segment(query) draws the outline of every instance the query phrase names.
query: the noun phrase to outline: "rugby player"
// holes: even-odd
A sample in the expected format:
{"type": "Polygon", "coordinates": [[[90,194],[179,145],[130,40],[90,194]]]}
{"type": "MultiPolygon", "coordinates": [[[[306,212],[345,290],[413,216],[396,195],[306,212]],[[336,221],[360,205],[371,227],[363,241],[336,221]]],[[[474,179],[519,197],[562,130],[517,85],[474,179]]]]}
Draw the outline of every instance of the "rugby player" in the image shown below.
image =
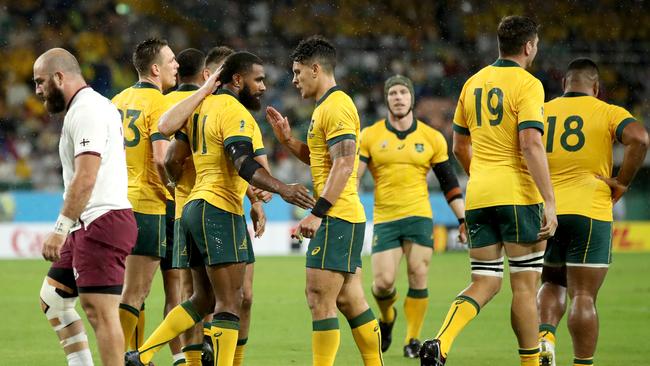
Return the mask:
{"type": "Polygon", "coordinates": [[[555,365],[555,330],[567,309],[567,296],[570,300],[567,324],[573,341],[574,365],[592,365],[599,331],[596,298],[607,273],[611,260],[613,205],[627,190],[644,160],[648,146],[648,135],[644,127],[624,108],[608,104],[596,98],[599,90],[599,73],[597,65],[591,59],[581,58],[571,62],[563,80],[563,95],[545,104],[546,124],[546,149],[552,181],[556,196],[559,227],[554,237],[549,239],[545,255],[541,287],[538,293],[538,304],[540,319],[541,365],[555,365]],[[621,169],[612,177],[613,160],[612,145],[617,141],[625,145],[625,152],[621,169]]]}
{"type": "Polygon", "coordinates": [[[318,35],[301,41],[291,56],[293,63],[293,82],[303,98],[313,100],[316,104],[308,131],[306,144],[292,136],[288,120],[272,107],[267,107],[267,119],[273,128],[276,138],[300,160],[310,165],[317,202],[310,214],[299,222],[293,236],[310,238],[306,263],[306,294],[312,317],[312,342],[313,364],[318,366],[333,365],[340,342],[340,334],[337,312],[337,307],[348,320],[356,343],[365,365],[383,365],[379,327],[376,319],[366,301],[362,285],[361,266],[361,255],[366,218],[357,191],[357,171],[358,165],[357,144],[360,131],[360,122],[356,108],[351,98],[337,86],[334,74],[336,62],[336,50],[330,42],[318,35]]]}
{"type": "Polygon", "coordinates": [[[239,315],[241,307],[243,282],[248,251],[245,223],[243,217],[243,199],[249,183],[264,190],[278,193],[288,202],[304,208],[312,208],[314,201],[306,188],[300,185],[287,185],[273,178],[254,158],[253,136],[259,127],[248,110],[259,110],[261,97],[266,89],[264,83],[265,76],[262,60],[249,52],[237,52],[228,57],[221,72],[210,77],[200,89],[181,103],[192,104],[188,110],[193,111],[202,102],[198,117],[188,125],[187,134],[196,170],[196,182],[188,198],[182,213],[181,225],[192,240],[188,253],[192,272],[194,292],[190,299],[173,309],[162,323],[137,351],[126,353],[125,360],[127,365],[146,365],[160,347],[173,338],[202,320],[204,316],[214,311],[212,334],[214,342],[216,365],[233,365],[240,323],[239,315]],[[224,86],[211,96],[217,84],[218,77],[224,86]]]}
{"type": "Polygon", "coordinates": [[[447,154],[447,142],[441,133],[414,117],[415,95],[412,81],[405,76],[395,75],[386,80],[384,87],[385,102],[388,108],[388,118],[379,121],[361,131],[358,175],[359,183],[368,166],[375,181],[374,230],[372,246],[373,295],[379,307],[381,315],[379,322],[382,338],[382,351],[386,352],[392,341],[392,331],[397,312],[393,306],[397,299],[395,280],[402,256],[406,257],[409,288],[404,304],[407,327],[403,350],[404,357],[418,358],[420,345],[419,337],[428,305],[428,290],[427,285],[428,269],[433,251],[433,226],[431,205],[424,203],[430,201],[426,179],[429,169],[433,169],[449,205],[459,221],[460,236],[465,237],[464,214],[464,204],[460,187],[447,154]]]}
{"type": "Polygon", "coordinates": [[[169,143],[166,137],[158,132],[157,123],[167,104],[161,92],[174,86],[178,65],[173,52],[165,40],[149,39],[137,45],[133,55],[133,63],[140,79],[135,85],[126,89],[114,97],[113,101],[122,116],[129,177],[129,199],[132,204],[138,226],[138,238],[131,254],[127,257],[125,285],[120,306],[120,318],[125,339],[125,350],[129,348],[139,322],[141,326],[136,337],[137,343],[141,345],[144,334],[144,323],[141,311],[145,299],[148,295],[156,268],[167,253],[165,216],[167,209],[166,205],[168,188],[164,168],[164,156],[169,143]]]}
{"type": "Polygon", "coordinates": [[[46,238],[43,245],[43,256],[53,263],[43,283],[40,293],[42,308],[50,324],[57,334],[70,366],[84,366],[93,365],[92,355],[88,347],[88,338],[81,319],[75,308],[77,296],[96,335],[101,359],[104,365],[117,366],[122,364],[121,353],[124,341],[119,319],[118,308],[124,280],[125,260],[135,243],[137,232],[136,222],[127,195],[127,174],[120,115],[114,105],[108,100],[87,86],[76,58],[63,48],[53,48],[41,55],[34,63],[34,80],[37,94],[43,101],[48,113],[65,113],[59,148],[64,180],[64,203],[53,230],[46,238]]]}
{"type": "Polygon", "coordinates": [[[469,78],[462,89],[454,117],[453,151],[468,175],[466,220],[471,266],[471,284],[456,297],[435,339],[424,342],[420,351],[421,365],[444,365],[455,337],[500,290],[504,266],[503,251],[508,256],[512,294],[511,323],[519,345],[520,365],[525,366],[539,366],[539,349],[537,311],[535,296],[541,271],[546,240],[553,235],[557,226],[554,198],[542,138],[544,132],[543,115],[544,92],[541,82],[525,70],[532,64],[537,52],[537,24],[529,18],[521,16],[507,16],[501,20],[498,29],[499,59],[469,78]]]}

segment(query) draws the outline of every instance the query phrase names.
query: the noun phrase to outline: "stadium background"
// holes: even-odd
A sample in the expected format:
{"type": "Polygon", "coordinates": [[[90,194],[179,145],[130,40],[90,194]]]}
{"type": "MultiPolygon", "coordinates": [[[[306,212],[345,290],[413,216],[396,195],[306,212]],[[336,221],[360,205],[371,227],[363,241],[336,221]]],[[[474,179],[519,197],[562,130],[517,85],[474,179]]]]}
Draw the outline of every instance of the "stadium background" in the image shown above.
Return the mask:
{"type": "MultiPolygon", "coordinates": [[[[539,52],[531,72],[542,81],[548,100],[561,94],[561,78],[568,61],[579,56],[594,57],[601,69],[601,99],[627,108],[641,121],[650,121],[650,57],[650,4],[642,0],[582,2],[449,0],[445,1],[371,0],[343,1],[198,1],[0,0],[0,209],[0,259],[0,269],[19,268],[41,278],[47,266],[42,262],[9,260],[17,258],[39,258],[42,236],[49,231],[60,207],[62,184],[58,154],[58,140],[62,117],[48,115],[33,92],[32,63],[41,52],[52,47],[66,47],[78,57],[89,85],[109,98],[138,80],[130,61],[133,46],[151,35],[167,39],[176,53],[190,46],[206,51],[218,44],[251,51],[264,58],[268,82],[262,105],[272,105],[288,115],[297,136],[303,137],[314,105],[301,100],[291,81],[289,53],[302,37],[319,33],[333,40],[338,49],[337,81],[354,98],[364,127],[385,116],[382,81],[397,72],[412,77],[416,88],[416,115],[451,139],[451,119],[458,93],[467,77],[498,57],[494,29],[502,15],[515,13],[531,15],[541,23],[539,52]]],[[[615,214],[618,220],[613,241],[616,251],[650,252],[650,159],[646,161],[630,191],[616,207],[615,214]]],[[[264,239],[254,244],[259,253],[279,254],[302,253],[288,237],[288,229],[303,212],[293,210],[276,197],[267,208],[270,224],[264,239]]],[[[258,115],[274,174],[283,180],[311,184],[309,170],[275,142],[264,116],[258,115]]],[[[455,243],[454,220],[431,174],[429,179],[436,222],[436,249],[464,249],[455,243]]],[[[362,198],[370,219],[372,208],[372,178],[367,173],[362,185],[362,198]]],[[[621,255],[623,263],[642,265],[642,261],[628,262],[632,257],[650,259],[647,254],[621,255]]],[[[39,278],[34,288],[23,287],[27,301],[33,297],[41,283],[39,278]]],[[[451,263],[464,263],[459,254],[447,254],[451,263]]],[[[464,282],[467,272],[450,266],[464,282]]],[[[37,322],[43,321],[35,308],[29,316],[37,322]]],[[[617,165],[622,160],[621,146],[615,152],[617,165]]],[[[639,267],[635,273],[648,279],[648,272],[639,267]]],[[[299,266],[302,262],[298,256],[286,259],[299,266]]],[[[644,305],[641,313],[647,323],[649,309],[644,305]]],[[[283,259],[272,259],[267,266],[280,265],[283,259]]],[[[10,280],[0,288],[11,291],[10,280]]],[[[58,351],[51,336],[49,348],[58,351]]],[[[300,291],[295,294],[303,311],[300,291]]],[[[452,293],[443,295],[442,304],[451,297],[452,293]]],[[[458,169],[463,186],[466,179],[458,169]]],[[[443,310],[434,311],[437,320],[443,310]]]]}

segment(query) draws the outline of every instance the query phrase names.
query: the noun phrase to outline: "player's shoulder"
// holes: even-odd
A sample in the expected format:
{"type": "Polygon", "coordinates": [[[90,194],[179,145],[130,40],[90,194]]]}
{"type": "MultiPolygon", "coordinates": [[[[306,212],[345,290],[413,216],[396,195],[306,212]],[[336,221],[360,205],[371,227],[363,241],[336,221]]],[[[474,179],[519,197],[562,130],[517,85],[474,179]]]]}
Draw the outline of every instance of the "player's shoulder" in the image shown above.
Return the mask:
{"type": "Polygon", "coordinates": [[[361,130],[361,134],[366,138],[371,138],[385,131],[386,130],[385,125],[385,119],[381,119],[373,122],[361,130]]]}
{"type": "Polygon", "coordinates": [[[416,120],[417,125],[417,129],[419,132],[428,136],[437,137],[444,137],[440,131],[425,122],[420,120],[416,120]]]}
{"type": "Polygon", "coordinates": [[[332,111],[352,109],[356,111],[356,108],[352,99],[347,93],[337,86],[335,86],[329,90],[326,94],[322,96],[316,104],[316,108],[332,112],[332,111]]]}

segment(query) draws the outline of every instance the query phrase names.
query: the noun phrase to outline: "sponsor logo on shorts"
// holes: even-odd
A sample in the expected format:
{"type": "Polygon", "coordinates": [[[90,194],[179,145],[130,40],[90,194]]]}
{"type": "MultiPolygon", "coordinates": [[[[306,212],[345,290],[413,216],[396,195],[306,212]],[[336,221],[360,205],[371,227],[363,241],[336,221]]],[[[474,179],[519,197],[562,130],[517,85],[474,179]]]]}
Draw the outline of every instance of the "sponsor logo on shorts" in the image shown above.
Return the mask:
{"type": "Polygon", "coordinates": [[[316,247],[312,250],[311,255],[316,255],[320,252],[321,248],[320,247],[316,247]]]}
{"type": "Polygon", "coordinates": [[[246,239],[245,237],[242,241],[242,242],[238,248],[240,250],[246,250],[247,248],[247,244],[246,239]]]}
{"type": "Polygon", "coordinates": [[[217,332],[212,335],[216,338],[219,337],[224,333],[222,332],[217,332]]]}

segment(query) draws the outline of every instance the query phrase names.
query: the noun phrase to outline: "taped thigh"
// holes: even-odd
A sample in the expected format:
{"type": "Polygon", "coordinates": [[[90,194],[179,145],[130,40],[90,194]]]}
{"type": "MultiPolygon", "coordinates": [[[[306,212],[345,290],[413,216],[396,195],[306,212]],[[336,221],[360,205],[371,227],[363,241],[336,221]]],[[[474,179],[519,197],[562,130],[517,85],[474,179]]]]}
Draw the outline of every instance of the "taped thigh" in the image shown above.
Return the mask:
{"type": "Polygon", "coordinates": [[[544,258],[544,251],[539,251],[522,256],[514,257],[509,258],[509,263],[510,273],[516,273],[526,271],[532,271],[541,273],[543,268],[544,258]]]}
{"type": "Polygon", "coordinates": [[[481,260],[470,258],[471,264],[471,274],[476,275],[489,276],[502,278],[504,269],[504,257],[499,258],[494,260],[481,260]]]}

